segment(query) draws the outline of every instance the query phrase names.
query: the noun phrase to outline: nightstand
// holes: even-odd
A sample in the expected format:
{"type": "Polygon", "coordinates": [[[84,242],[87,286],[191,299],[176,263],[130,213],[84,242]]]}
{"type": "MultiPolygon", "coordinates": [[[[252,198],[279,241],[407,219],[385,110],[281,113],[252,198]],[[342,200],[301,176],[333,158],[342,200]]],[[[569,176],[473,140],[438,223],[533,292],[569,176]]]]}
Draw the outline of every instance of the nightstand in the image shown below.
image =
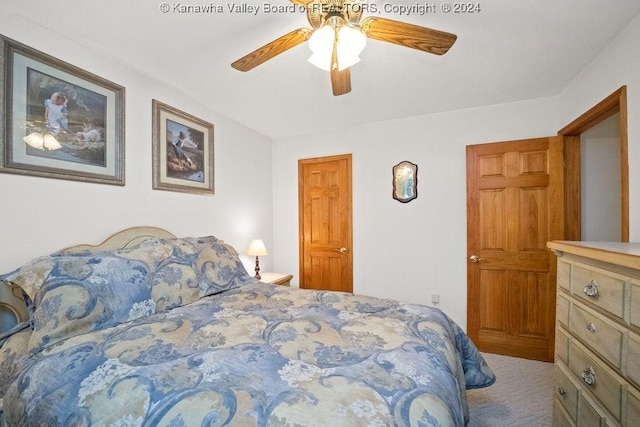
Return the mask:
{"type": "Polygon", "coordinates": [[[283,286],[290,286],[290,282],[293,277],[292,275],[272,272],[261,273],[261,281],[263,282],[270,283],[283,286]]]}

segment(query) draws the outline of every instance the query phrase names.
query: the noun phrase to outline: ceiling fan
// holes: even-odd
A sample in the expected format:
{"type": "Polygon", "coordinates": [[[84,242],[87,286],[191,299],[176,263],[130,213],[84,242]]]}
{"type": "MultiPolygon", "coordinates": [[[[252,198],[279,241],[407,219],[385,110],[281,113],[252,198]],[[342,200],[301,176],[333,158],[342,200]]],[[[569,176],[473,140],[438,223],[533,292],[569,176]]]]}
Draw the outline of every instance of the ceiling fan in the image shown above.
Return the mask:
{"type": "Polygon", "coordinates": [[[312,28],[299,28],[274,40],[232,63],[232,67],[240,71],[248,71],[284,52],[308,40],[313,53],[309,61],[322,68],[330,71],[333,96],[343,95],[351,91],[351,80],[349,67],[359,61],[358,55],[363,48],[366,38],[387,42],[438,55],[445,54],[456,41],[457,35],[446,32],[375,16],[371,16],[361,20],[363,10],[369,9],[363,0],[289,0],[294,4],[305,7],[308,21],[312,28]]]}

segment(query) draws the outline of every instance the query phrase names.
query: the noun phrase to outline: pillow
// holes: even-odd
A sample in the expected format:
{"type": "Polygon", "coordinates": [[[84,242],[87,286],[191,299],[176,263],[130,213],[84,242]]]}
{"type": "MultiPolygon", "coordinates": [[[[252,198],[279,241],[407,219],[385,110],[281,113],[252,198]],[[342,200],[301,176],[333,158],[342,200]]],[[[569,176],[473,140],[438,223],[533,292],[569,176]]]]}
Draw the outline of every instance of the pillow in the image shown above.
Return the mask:
{"type": "Polygon", "coordinates": [[[233,247],[212,236],[197,238],[192,237],[160,240],[161,243],[171,245],[173,249],[171,258],[163,261],[152,279],[152,293],[157,305],[156,310],[160,312],[178,306],[197,301],[200,297],[216,294],[248,282],[251,278],[241,262],[237,253],[233,247]]]}
{"type": "Polygon", "coordinates": [[[54,254],[36,259],[2,278],[21,286],[32,302],[34,307],[32,315],[33,333],[29,341],[29,353],[34,354],[59,341],[73,336],[114,326],[156,312],[155,303],[151,294],[150,279],[161,260],[169,258],[172,248],[168,245],[157,244],[116,251],[73,254],[54,254]]]}
{"type": "Polygon", "coordinates": [[[195,267],[200,275],[200,297],[212,295],[252,282],[254,280],[247,272],[244,266],[240,260],[237,251],[230,245],[221,242],[217,242],[203,247],[198,256],[195,267]]]}
{"type": "Polygon", "coordinates": [[[23,322],[21,322],[17,324],[8,330],[0,333],[0,348],[2,348],[2,346],[5,342],[8,339],[12,336],[26,329],[29,329],[30,325],[31,324],[27,321],[23,322]]]}
{"type": "Polygon", "coordinates": [[[198,272],[194,267],[198,255],[202,249],[218,241],[218,239],[212,236],[200,238],[179,238],[158,240],[158,244],[171,246],[171,255],[165,259],[161,261],[151,281],[152,297],[156,304],[156,312],[164,312],[176,307],[188,304],[197,301],[200,297],[200,280],[198,272]]]}
{"type": "Polygon", "coordinates": [[[42,284],[45,278],[51,270],[53,261],[50,257],[41,257],[30,261],[24,265],[10,273],[0,276],[0,279],[10,285],[17,285],[22,289],[24,298],[30,311],[33,309],[33,300],[37,290],[42,284]]]}
{"type": "Polygon", "coordinates": [[[102,254],[114,253],[126,257],[135,258],[150,251],[156,252],[155,259],[159,265],[152,286],[157,285],[159,289],[154,292],[156,303],[161,302],[160,307],[167,307],[163,311],[174,306],[176,301],[184,300],[184,304],[195,301],[199,298],[199,286],[196,272],[193,268],[194,260],[201,248],[220,241],[216,237],[211,236],[196,238],[191,237],[168,239],[151,238],[134,247],[111,251],[94,252],[89,250],[80,252],[59,252],[32,260],[13,272],[0,276],[0,280],[15,284],[23,290],[23,296],[31,318],[33,316],[35,295],[45,281],[57,262],[64,259],[72,259],[78,257],[93,258],[102,254]],[[173,304],[167,301],[174,300],[173,304]],[[195,299],[191,296],[195,293],[195,299]]]}
{"type": "Polygon", "coordinates": [[[158,246],[163,247],[163,256],[159,257],[155,272],[150,276],[151,296],[155,304],[155,312],[159,313],[197,301],[201,297],[200,286],[200,277],[195,267],[199,255],[203,250],[221,241],[212,235],[203,237],[190,237],[165,239],[153,238],[143,242],[137,247],[152,246],[158,246]]]}
{"type": "Polygon", "coordinates": [[[38,258],[11,273],[0,277],[21,287],[29,303],[33,333],[29,342],[29,354],[34,354],[66,338],[107,328],[151,314],[162,312],[197,301],[201,297],[215,294],[253,281],[242,264],[234,248],[212,236],[197,238],[150,239],[133,248],[112,251],[69,253],[61,252],[38,258]]]}
{"type": "Polygon", "coordinates": [[[19,324],[11,330],[12,334],[3,338],[0,342],[0,402],[9,387],[19,375],[22,370],[22,364],[27,360],[27,344],[31,333],[26,322],[19,324]],[[25,327],[22,331],[18,329],[25,327]]]}

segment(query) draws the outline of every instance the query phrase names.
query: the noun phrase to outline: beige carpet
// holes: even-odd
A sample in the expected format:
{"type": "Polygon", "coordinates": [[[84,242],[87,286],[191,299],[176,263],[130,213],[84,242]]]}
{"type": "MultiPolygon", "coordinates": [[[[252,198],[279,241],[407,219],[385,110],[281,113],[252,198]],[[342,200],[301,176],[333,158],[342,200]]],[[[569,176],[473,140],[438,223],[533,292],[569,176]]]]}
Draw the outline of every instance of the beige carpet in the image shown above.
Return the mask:
{"type": "Polygon", "coordinates": [[[550,363],[541,362],[493,354],[483,353],[486,361],[496,375],[496,382],[488,388],[468,391],[467,396],[469,404],[470,418],[469,427],[518,427],[522,426],[531,427],[546,427],[552,425],[552,401],[554,393],[553,379],[554,365],[550,363]]]}

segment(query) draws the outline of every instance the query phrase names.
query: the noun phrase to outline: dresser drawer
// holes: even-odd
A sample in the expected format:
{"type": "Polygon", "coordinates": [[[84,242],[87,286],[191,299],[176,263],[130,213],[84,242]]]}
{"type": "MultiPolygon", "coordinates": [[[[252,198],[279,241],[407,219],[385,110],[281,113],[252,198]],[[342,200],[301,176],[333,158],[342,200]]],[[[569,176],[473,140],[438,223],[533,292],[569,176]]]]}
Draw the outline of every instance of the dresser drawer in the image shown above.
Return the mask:
{"type": "Polygon", "coordinates": [[[569,311],[571,303],[569,297],[568,297],[562,293],[558,293],[557,298],[557,309],[556,311],[557,321],[561,323],[567,327],[569,327],[569,311]]]}
{"type": "Polygon", "coordinates": [[[558,328],[556,331],[556,349],[555,347],[556,354],[556,358],[563,361],[566,365],[570,361],[568,360],[569,348],[570,337],[564,329],[558,328]]]}
{"type": "Polygon", "coordinates": [[[570,379],[568,374],[558,365],[555,366],[555,395],[557,400],[562,406],[570,417],[574,422],[577,420],[578,408],[578,386],[570,379]]]}
{"type": "Polygon", "coordinates": [[[553,420],[552,425],[555,427],[575,427],[576,425],[570,418],[569,414],[564,409],[561,403],[557,400],[555,400],[553,406],[553,420]]]}
{"type": "Polygon", "coordinates": [[[640,392],[635,390],[630,389],[627,395],[627,405],[626,418],[627,422],[626,425],[638,425],[636,423],[640,423],[640,392]]]}
{"type": "Polygon", "coordinates": [[[635,325],[635,326],[640,328],[640,282],[634,281],[631,286],[631,299],[630,320],[631,324],[635,325]]]}
{"type": "Polygon", "coordinates": [[[577,425],[581,427],[603,427],[607,425],[607,418],[603,410],[592,400],[587,396],[581,393],[579,400],[580,410],[577,425]]]}
{"type": "Polygon", "coordinates": [[[627,368],[626,373],[629,380],[636,383],[636,386],[640,387],[640,336],[631,334],[629,338],[628,344],[627,359],[627,368]]]}
{"type": "Polygon", "coordinates": [[[558,260],[557,265],[557,285],[562,288],[567,289],[565,290],[570,291],[571,282],[570,281],[571,267],[570,263],[558,260]]]}
{"type": "Polygon", "coordinates": [[[623,320],[628,320],[624,318],[624,300],[625,288],[629,280],[627,277],[593,267],[577,263],[571,267],[571,292],[578,297],[586,300],[607,311],[613,315],[623,320]]]}
{"type": "MultiPolygon", "coordinates": [[[[592,392],[602,404],[607,409],[614,415],[617,421],[620,421],[622,413],[622,399],[626,386],[622,381],[620,377],[607,367],[586,349],[574,340],[570,343],[570,358],[569,368],[581,381],[581,387],[592,392]]],[[[577,425],[582,425],[579,420],[577,425]]]]}
{"type": "Polygon", "coordinates": [[[621,371],[622,368],[623,352],[623,344],[626,333],[621,327],[606,319],[601,315],[575,302],[571,307],[570,322],[570,332],[621,371]]]}

